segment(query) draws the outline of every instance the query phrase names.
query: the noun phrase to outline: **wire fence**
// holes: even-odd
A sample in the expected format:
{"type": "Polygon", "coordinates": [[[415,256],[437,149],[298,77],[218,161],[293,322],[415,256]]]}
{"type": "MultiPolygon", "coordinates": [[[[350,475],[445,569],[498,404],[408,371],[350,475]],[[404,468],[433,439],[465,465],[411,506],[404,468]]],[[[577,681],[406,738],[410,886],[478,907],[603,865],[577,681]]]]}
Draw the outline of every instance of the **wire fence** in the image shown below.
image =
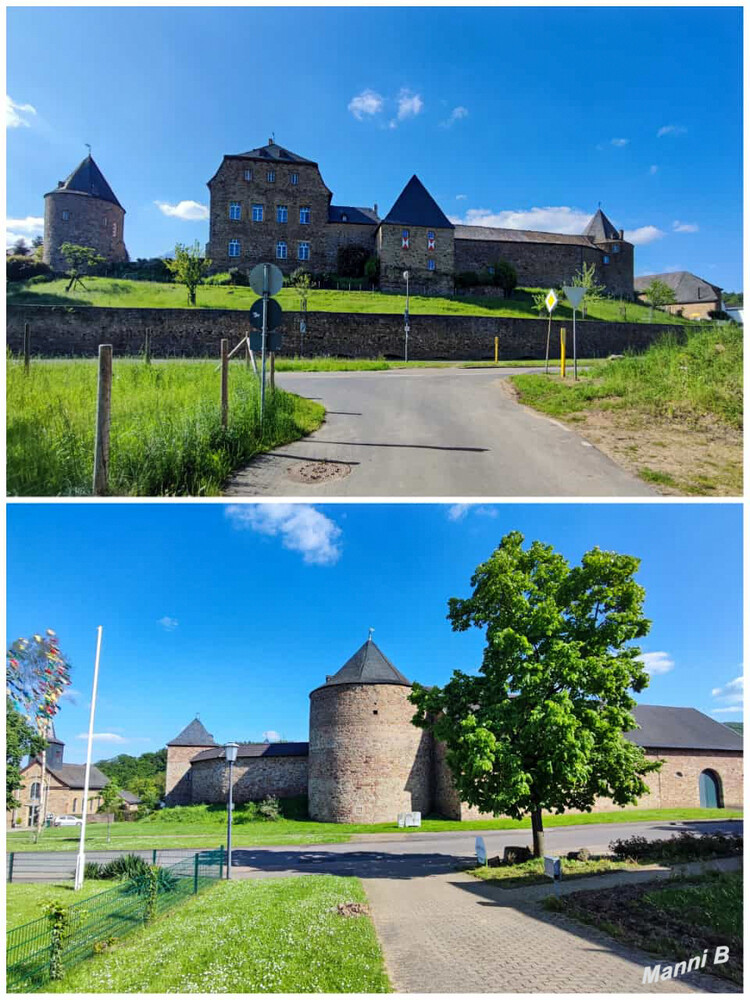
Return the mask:
{"type": "Polygon", "coordinates": [[[221,879],[225,872],[226,857],[224,848],[199,852],[166,868],[159,868],[154,875],[141,875],[65,908],[63,924],[56,928],[52,917],[45,917],[7,931],[6,960],[6,989],[13,993],[38,991],[53,979],[60,979],[69,969],[182,902],[221,879]]]}
{"type": "MultiPolygon", "coordinates": [[[[74,879],[76,864],[76,851],[71,851],[11,851],[6,854],[6,882],[57,882],[70,881],[74,879]]],[[[127,855],[135,855],[153,865],[168,866],[186,858],[193,859],[197,848],[166,848],[162,849],[125,849],[86,851],[86,860],[102,864],[127,855]]]]}

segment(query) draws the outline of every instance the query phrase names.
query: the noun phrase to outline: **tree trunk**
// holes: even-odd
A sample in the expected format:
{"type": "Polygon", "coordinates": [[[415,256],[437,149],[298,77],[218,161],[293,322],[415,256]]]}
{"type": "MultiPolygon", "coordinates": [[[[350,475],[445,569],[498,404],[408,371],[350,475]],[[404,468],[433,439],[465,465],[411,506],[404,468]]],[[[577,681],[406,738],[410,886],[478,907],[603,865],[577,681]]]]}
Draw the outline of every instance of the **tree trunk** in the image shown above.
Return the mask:
{"type": "Polygon", "coordinates": [[[533,857],[542,857],[544,853],[544,836],[542,812],[538,807],[531,810],[531,816],[533,843],[533,857]]]}

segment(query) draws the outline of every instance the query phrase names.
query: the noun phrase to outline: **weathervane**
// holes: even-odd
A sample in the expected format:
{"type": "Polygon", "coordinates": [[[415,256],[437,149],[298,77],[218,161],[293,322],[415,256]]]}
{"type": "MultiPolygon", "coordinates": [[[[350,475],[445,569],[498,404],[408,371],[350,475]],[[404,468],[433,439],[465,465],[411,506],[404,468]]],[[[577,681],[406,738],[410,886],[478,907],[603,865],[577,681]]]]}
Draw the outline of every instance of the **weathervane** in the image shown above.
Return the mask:
{"type": "Polygon", "coordinates": [[[375,629],[371,626],[368,630],[369,634],[368,635],[368,642],[372,642],[372,636],[375,629]]]}
{"type": "Polygon", "coordinates": [[[88,148],[89,154],[90,157],[91,155],[91,145],[88,143],[84,143],[84,145],[88,148]]]}

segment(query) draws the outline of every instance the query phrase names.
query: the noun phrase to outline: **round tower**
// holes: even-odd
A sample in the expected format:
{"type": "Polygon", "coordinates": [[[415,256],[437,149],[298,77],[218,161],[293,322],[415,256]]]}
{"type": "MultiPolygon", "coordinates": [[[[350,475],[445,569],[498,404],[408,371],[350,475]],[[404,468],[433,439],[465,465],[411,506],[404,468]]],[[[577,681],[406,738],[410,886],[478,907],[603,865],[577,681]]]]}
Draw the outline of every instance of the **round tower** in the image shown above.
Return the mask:
{"type": "Polygon", "coordinates": [[[430,734],[411,723],[416,708],[407,700],[412,684],[384,655],[370,637],[340,670],[310,694],[310,726],[308,796],[309,815],[317,821],[363,823],[394,822],[401,811],[430,812],[432,793],[432,740],[430,734]]]}
{"type": "Polygon", "coordinates": [[[129,259],[124,240],[124,220],[125,212],[90,153],[65,180],[59,182],[57,188],[45,195],[43,260],[55,271],[64,271],[68,265],[58,250],[66,242],[93,248],[108,262],[124,262],[129,259]]]}

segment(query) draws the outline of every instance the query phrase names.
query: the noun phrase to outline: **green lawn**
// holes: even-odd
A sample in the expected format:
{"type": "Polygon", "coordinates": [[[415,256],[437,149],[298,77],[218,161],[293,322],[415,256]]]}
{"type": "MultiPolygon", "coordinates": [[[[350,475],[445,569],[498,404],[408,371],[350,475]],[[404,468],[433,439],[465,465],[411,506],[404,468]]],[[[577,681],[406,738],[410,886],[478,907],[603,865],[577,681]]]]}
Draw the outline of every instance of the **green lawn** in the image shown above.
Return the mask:
{"type": "Polygon", "coordinates": [[[338,911],[339,904],[367,902],[359,879],[320,875],[302,877],[221,882],[148,926],[119,941],[104,953],[79,964],[56,987],[56,992],[133,993],[381,993],[391,991],[378,941],[369,915],[343,916],[338,911]]]}
{"type": "MultiPolygon", "coordinates": [[[[544,874],[544,859],[535,858],[525,862],[494,867],[483,866],[467,869],[468,873],[481,880],[508,889],[537,884],[552,884],[550,878],[544,874]]],[[[614,871],[633,870],[639,866],[632,863],[605,858],[594,858],[584,861],[562,858],[561,863],[563,876],[566,880],[610,873],[614,871]]]]}
{"type": "Polygon", "coordinates": [[[38,919],[44,916],[42,907],[45,903],[58,900],[70,905],[90,896],[111,889],[116,883],[103,880],[85,881],[78,893],[74,891],[71,883],[50,884],[12,883],[6,885],[6,928],[9,929],[38,919]]]}
{"type": "MultiPolygon", "coordinates": [[[[348,842],[353,834],[415,833],[487,830],[530,830],[530,820],[517,821],[507,818],[471,821],[456,821],[433,818],[425,818],[420,829],[400,830],[396,823],[369,824],[340,824],[288,819],[273,821],[238,822],[236,813],[232,839],[235,846],[295,845],[348,842]]],[[[153,819],[112,824],[109,844],[104,823],[87,825],[86,843],[88,850],[122,849],[126,850],[176,847],[193,848],[218,848],[225,835],[225,814],[220,808],[208,813],[204,807],[183,807],[178,816],[192,809],[203,810],[202,818],[197,820],[171,821],[156,813],[153,819]]],[[[545,827],[636,822],[660,822],[741,818],[742,811],[727,809],[691,809],[651,810],[643,809],[593,813],[553,815],[545,816],[545,827]]],[[[27,831],[12,831],[7,834],[7,849],[21,851],[61,851],[77,849],[79,833],[73,828],[51,828],[43,831],[40,843],[33,845],[33,835],[27,831]]]]}
{"type": "MultiPolygon", "coordinates": [[[[259,413],[259,383],[251,371],[241,364],[231,366],[229,381],[229,418],[226,430],[220,424],[220,376],[213,361],[155,362],[149,366],[141,361],[116,359],[113,365],[112,412],[110,452],[110,494],[123,496],[218,495],[229,475],[259,452],[297,439],[321,426],[325,409],[318,403],[279,391],[267,394],[266,418],[261,429],[259,413]]],[[[7,492],[16,496],[90,495],[92,486],[96,405],[97,361],[34,361],[27,375],[20,360],[7,361],[7,492]]]]}
{"type": "MultiPolygon", "coordinates": [[[[38,284],[16,283],[9,286],[7,304],[71,305],[142,308],[187,308],[185,288],[174,284],[102,278],[85,278],[86,288],[66,293],[67,279],[38,284]]],[[[411,315],[464,315],[539,318],[538,312],[534,309],[532,295],[541,289],[517,289],[511,299],[463,296],[450,298],[410,296],[411,315]]],[[[312,289],[308,297],[308,311],[400,314],[404,308],[404,295],[367,291],[341,291],[312,289]]],[[[198,289],[196,308],[248,309],[258,296],[248,287],[204,285],[198,289]]],[[[591,305],[588,319],[645,323],[650,322],[650,309],[638,303],[601,300],[591,305]]],[[[284,310],[299,310],[299,297],[293,289],[284,288],[276,298],[284,310]]],[[[682,325],[682,318],[656,311],[654,322],[682,325]]],[[[572,320],[572,310],[562,302],[555,311],[554,319],[572,320]]]]}

